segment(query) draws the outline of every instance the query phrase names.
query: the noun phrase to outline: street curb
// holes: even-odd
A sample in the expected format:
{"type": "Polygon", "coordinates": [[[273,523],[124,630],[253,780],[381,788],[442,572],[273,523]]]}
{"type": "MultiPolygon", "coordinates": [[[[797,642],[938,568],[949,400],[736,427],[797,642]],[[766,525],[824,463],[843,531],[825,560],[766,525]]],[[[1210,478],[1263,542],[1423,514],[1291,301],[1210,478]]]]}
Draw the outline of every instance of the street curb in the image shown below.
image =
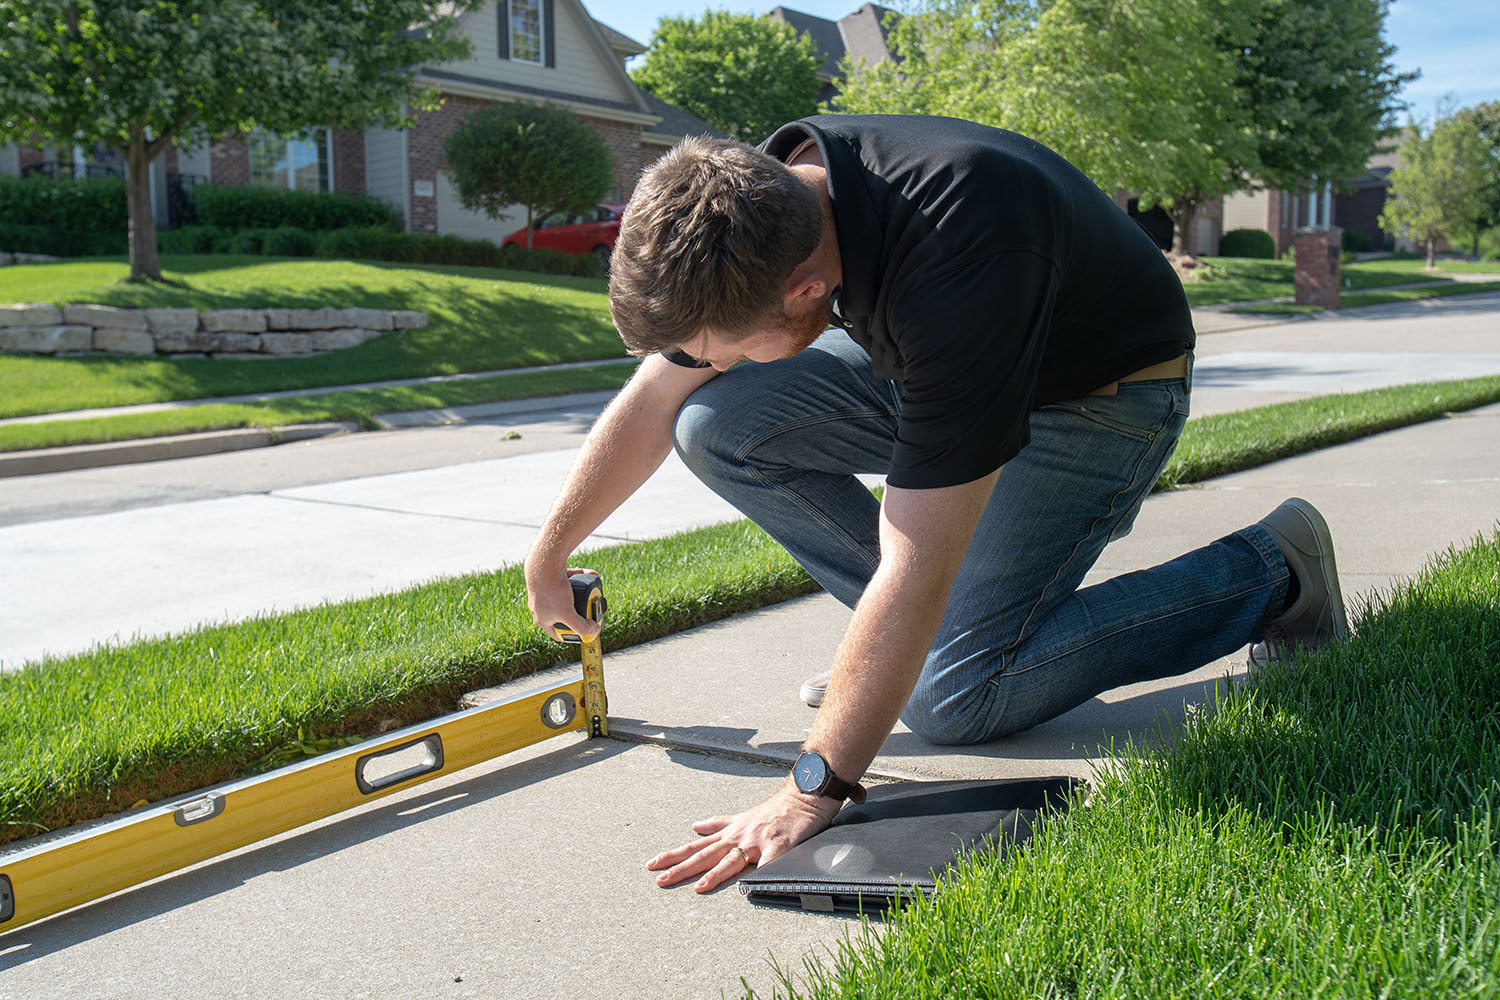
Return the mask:
{"type": "Polygon", "coordinates": [[[27,476],[99,467],[204,456],[359,431],[355,422],[326,422],[271,428],[251,428],[216,431],[105,443],[37,449],[0,454],[0,478],[27,476]]]}

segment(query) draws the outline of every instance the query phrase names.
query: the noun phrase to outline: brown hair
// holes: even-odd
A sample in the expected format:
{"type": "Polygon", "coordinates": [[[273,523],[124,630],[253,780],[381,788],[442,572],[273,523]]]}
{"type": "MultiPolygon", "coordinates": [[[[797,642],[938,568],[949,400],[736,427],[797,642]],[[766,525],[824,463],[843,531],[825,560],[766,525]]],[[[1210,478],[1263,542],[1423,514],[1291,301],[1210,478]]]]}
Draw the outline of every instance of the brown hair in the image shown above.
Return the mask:
{"type": "Polygon", "coordinates": [[[644,355],[678,348],[709,330],[732,341],[750,334],[760,320],[781,309],[784,284],[797,266],[811,256],[821,236],[820,208],[815,193],[778,160],[743,143],[689,136],[645,171],[627,205],[610,265],[609,295],[613,321],[631,354],[644,355]]]}

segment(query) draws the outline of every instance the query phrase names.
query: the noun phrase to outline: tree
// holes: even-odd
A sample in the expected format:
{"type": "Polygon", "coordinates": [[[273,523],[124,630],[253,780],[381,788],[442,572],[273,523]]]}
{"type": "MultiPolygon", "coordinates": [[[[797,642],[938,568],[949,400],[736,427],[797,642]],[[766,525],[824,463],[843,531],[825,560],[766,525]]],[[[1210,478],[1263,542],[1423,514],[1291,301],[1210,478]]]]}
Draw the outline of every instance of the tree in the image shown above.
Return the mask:
{"type": "Polygon", "coordinates": [[[445,141],[447,171],[465,208],[485,213],[496,220],[507,206],[518,203],[526,207],[526,245],[531,249],[533,221],[557,211],[580,212],[592,208],[613,184],[613,159],[599,131],[561,108],[518,103],[508,103],[488,106],[470,115],[445,141]]]}
{"type": "Polygon", "coordinates": [[[1244,163],[1253,159],[1253,146],[1236,121],[1243,115],[1229,60],[1213,43],[1219,28],[1209,3],[1147,0],[1124,4],[1103,0],[939,0],[934,8],[896,23],[890,42],[897,59],[868,69],[851,66],[837,108],[848,111],[938,113],[976,120],[1028,134],[1061,153],[1105,190],[1131,190],[1145,206],[1161,204],[1173,218],[1176,245],[1183,246],[1198,204],[1245,185],[1244,163]]]}
{"type": "Polygon", "coordinates": [[[936,0],[935,7],[897,23],[890,40],[898,61],[866,69],[845,67],[849,78],[837,105],[840,110],[953,114],[1026,133],[1059,151],[1105,189],[1136,192],[1142,206],[1160,205],[1173,220],[1175,249],[1184,250],[1197,209],[1205,202],[1274,179],[1334,176],[1350,161],[1360,165],[1373,149],[1379,131],[1362,123],[1382,121],[1394,92],[1406,78],[1393,76],[1380,34],[1386,0],[1333,0],[1315,5],[1282,0],[993,0],[936,0]],[[1295,37],[1277,18],[1302,6],[1317,11],[1291,19],[1301,33],[1295,37]],[[1267,94],[1281,96],[1275,106],[1261,107],[1267,94]],[[1354,37],[1329,41],[1338,30],[1354,37]]]}
{"type": "Polygon", "coordinates": [[[1413,124],[1401,149],[1402,163],[1391,174],[1391,185],[1380,221],[1382,228],[1408,231],[1427,246],[1427,267],[1434,267],[1436,243],[1440,238],[1467,235],[1484,211],[1486,190],[1492,168],[1492,148],[1466,120],[1456,116],[1441,119],[1425,136],[1420,124],[1413,124]]]}
{"type": "Polygon", "coordinates": [[[753,144],[760,141],[785,122],[817,113],[819,60],[809,37],[785,23],[763,17],[709,10],[699,20],[671,16],[659,19],[642,65],[631,73],[633,80],[646,91],[693,114],[728,135],[753,144]]]}
{"type": "Polygon", "coordinates": [[[1487,179],[1480,197],[1481,209],[1479,216],[1474,220],[1470,234],[1471,254],[1478,256],[1480,237],[1487,231],[1500,225],[1500,102],[1488,102],[1457,112],[1456,118],[1479,135],[1487,147],[1485,175],[1487,179]]]}
{"type": "Polygon", "coordinates": [[[293,136],[313,127],[356,128],[375,123],[410,124],[406,106],[435,107],[434,95],[421,92],[405,69],[424,62],[452,60],[468,52],[468,43],[454,34],[458,15],[475,3],[431,0],[199,0],[0,0],[0,141],[103,144],[126,152],[131,279],[161,278],[149,194],[149,163],[174,143],[188,147],[257,128],[293,136]]]}

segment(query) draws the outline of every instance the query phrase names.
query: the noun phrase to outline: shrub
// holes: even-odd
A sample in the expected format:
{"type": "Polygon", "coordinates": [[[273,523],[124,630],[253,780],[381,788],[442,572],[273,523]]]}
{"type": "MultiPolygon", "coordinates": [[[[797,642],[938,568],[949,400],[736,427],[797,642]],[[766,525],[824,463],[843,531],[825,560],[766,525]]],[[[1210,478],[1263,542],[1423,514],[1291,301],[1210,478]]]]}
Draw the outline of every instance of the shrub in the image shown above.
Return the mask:
{"type": "Polygon", "coordinates": [[[1372,251],[1374,247],[1374,241],[1372,237],[1363,231],[1354,229],[1344,229],[1342,233],[1342,248],[1353,253],[1363,253],[1372,251]]]}
{"type": "Polygon", "coordinates": [[[376,226],[335,230],[320,234],[316,239],[315,254],[324,258],[369,259],[395,262],[503,268],[553,274],[598,277],[603,276],[600,262],[592,255],[576,258],[551,250],[528,250],[514,245],[500,247],[486,240],[467,239],[453,235],[437,235],[421,233],[397,233],[376,226]]]}
{"type": "Polygon", "coordinates": [[[23,178],[3,175],[0,179],[0,222],[26,226],[46,227],[75,234],[108,234],[123,239],[128,227],[128,213],[124,181],[113,178],[92,180],[50,179],[39,176],[23,178]]]}
{"type": "Polygon", "coordinates": [[[267,231],[263,229],[243,229],[228,235],[228,253],[247,255],[259,255],[264,253],[264,247],[267,231]]]}
{"type": "Polygon", "coordinates": [[[126,233],[86,232],[53,226],[31,225],[0,222],[0,251],[42,254],[61,257],[98,256],[120,255],[128,252],[126,233]]]}
{"type": "Polygon", "coordinates": [[[314,255],[316,248],[315,236],[306,230],[291,226],[280,226],[266,236],[263,251],[268,255],[300,257],[310,257],[314,255]]]}
{"type": "Polygon", "coordinates": [[[157,236],[158,250],[163,253],[184,254],[205,254],[215,252],[216,244],[223,243],[227,244],[228,234],[216,226],[182,226],[175,230],[159,230],[157,236]]]}
{"type": "Polygon", "coordinates": [[[1267,232],[1259,229],[1240,228],[1225,233],[1221,242],[1220,255],[1226,257],[1265,259],[1275,259],[1276,255],[1275,239],[1267,232]]]}
{"type": "Polygon", "coordinates": [[[330,194],[252,186],[247,187],[205,184],[194,187],[191,194],[198,221],[226,229],[274,229],[285,225],[316,232],[349,227],[381,227],[393,230],[400,225],[400,217],[396,210],[380,199],[364,194],[338,193],[330,194]]]}

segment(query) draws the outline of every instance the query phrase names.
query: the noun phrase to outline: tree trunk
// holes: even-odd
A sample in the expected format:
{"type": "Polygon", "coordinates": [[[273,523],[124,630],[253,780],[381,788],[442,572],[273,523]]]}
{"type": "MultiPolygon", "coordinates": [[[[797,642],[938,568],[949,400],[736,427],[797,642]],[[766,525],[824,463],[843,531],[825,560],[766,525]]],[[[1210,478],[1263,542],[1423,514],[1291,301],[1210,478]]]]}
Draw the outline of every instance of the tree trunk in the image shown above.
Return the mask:
{"type": "Polygon", "coordinates": [[[150,187],[150,160],[144,120],[130,122],[129,130],[127,194],[129,226],[130,281],[150,279],[162,280],[156,242],[156,225],[151,210],[150,187]]]}
{"type": "Polygon", "coordinates": [[[1173,225],[1173,237],[1172,254],[1177,257],[1188,253],[1189,241],[1198,206],[1198,201],[1178,201],[1169,209],[1164,208],[1173,225]]]}

